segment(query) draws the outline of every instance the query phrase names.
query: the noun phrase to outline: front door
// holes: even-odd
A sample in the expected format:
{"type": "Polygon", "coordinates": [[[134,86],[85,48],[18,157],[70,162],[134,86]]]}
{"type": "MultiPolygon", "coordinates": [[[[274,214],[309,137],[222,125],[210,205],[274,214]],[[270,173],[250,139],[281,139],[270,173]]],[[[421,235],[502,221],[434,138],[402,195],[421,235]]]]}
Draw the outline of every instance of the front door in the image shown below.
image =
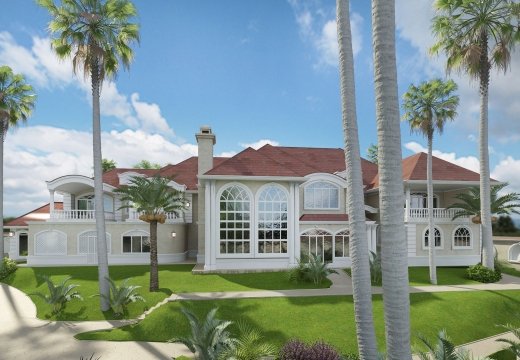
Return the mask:
{"type": "MultiPolygon", "coordinates": [[[[97,264],[97,238],[96,231],[90,231],[84,233],[80,235],[78,243],[78,254],[86,255],[87,264],[97,264]]],[[[107,252],[110,253],[111,249],[111,237],[107,232],[106,236],[107,244],[107,252]]]]}

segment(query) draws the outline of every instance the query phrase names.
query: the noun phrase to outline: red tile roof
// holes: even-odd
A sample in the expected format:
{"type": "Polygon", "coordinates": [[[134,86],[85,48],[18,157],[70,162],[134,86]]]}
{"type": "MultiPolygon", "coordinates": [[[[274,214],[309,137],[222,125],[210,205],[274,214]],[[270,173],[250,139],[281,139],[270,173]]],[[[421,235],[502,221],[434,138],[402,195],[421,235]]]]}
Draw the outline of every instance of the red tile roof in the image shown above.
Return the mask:
{"type": "MultiPolygon", "coordinates": [[[[157,172],[157,175],[170,178],[179,184],[186,185],[188,190],[197,190],[198,157],[191,157],[175,165],[168,165],[164,167],[157,172]]],[[[214,157],[213,162],[214,168],[218,166],[223,162],[230,158],[222,157],[214,157]]]]}
{"type": "Polygon", "coordinates": [[[348,221],[348,214],[305,214],[301,216],[299,220],[302,221],[314,222],[315,221],[326,221],[343,222],[348,221]]]}
{"type": "Polygon", "coordinates": [[[116,168],[103,173],[103,182],[110,185],[115,187],[119,187],[119,176],[117,175],[127,172],[134,172],[148,176],[153,176],[159,170],[155,169],[144,169],[124,168],[116,168]]]}
{"type": "MultiPolygon", "coordinates": [[[[27,221],[43,221],[49,218],[50,212],[50,204],[46,204],[19,217],[10,221],[4,225],[4,227],[15,226],[27,226],[27,221]]],[[[63,202],[55,202],[55,210],[63,210],[63,202]]]]}

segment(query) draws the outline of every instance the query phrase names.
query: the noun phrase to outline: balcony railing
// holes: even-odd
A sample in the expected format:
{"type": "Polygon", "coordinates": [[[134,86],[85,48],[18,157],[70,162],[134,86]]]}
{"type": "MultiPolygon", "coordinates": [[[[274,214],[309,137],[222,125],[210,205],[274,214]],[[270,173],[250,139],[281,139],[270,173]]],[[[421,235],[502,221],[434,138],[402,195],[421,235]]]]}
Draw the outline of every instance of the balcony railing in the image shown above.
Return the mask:
{"type": "MultiPolygon", "coordinates": [[[[166,222],[170,223],[179,222],[183,222],[184,220],[182,216],[178,217],[173,213],[165,213],[166,217],[166,222]]],[[[127,221],[140,221],[139,216],[143,214],[142,212],[138,212],[132,209],[130,209],[127,221]]]]}
{"type": "MultiPolygon", "coordinates": [[[[409,208],[405,210],[405,215],[408,220],[417,220],[421,221],[422,220],[427,221],[429,214],[429,209],[425,208],[409,208]]],[[[460,209],[452,208],[454,209],[438,208],[433,208],[433,217],[437,220],[441,220],[450,221],[460,209]]],[[[467,220],[470,218],[466,216],[458,218],[460,220],[467,220]]]]}
{"type": "MultiPolygon", "coordinates": [[[[95,210],[55,210],[50,213],[50,220],[56,220],[77,221],[75,220],[84,221],[90,221],[88,220],[95,221],[95,210]]],[[[105,212],[105,220],[115,220],[114,214],[109,212],[105,212]]]]}

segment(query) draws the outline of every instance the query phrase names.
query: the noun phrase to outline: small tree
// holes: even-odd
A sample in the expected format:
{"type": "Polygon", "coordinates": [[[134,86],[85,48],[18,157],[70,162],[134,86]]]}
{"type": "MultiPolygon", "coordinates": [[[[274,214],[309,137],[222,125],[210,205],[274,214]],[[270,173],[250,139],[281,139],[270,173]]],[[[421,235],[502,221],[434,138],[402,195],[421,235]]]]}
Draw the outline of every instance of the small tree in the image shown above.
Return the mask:
{"type": "Polygon", "coordinates": [[[117,167],[117,163],[114,160],[102,158],[102,169],[103,173],[116,168],[117,167]]]}
{"type": "Polygon", "coordinates": [[[378,164],[378,145],[376,144],[370,144],[369,148],[367,150],[367,159],[373,163],[376,164],[378,164]]]}
{"type": "Polygon", "coordinates": [[[153,163],[147,160],[144,159],[133,165],[134,168],[139,169],[161,169],[162,167],[161,165],[157,163],[153,163]]]}
{"type": "Polygon", "coordinates": [[[157,229],[158,223],[164,224],[166,217],[166,213],[174,213],[177,218],[186,207],[186,202],[182,193],[174,189],[169,186],[169,179],[156,176],[149,178],[136,176],[131,178],[129,185],[125,185],[115,190],[115,193],[122,195],[121,199],[125,204],[120,208],[135,208],[140,214],[139,219],[150,224],[150,292],[159,290],[158,266],[157,247],[157,229]]]}

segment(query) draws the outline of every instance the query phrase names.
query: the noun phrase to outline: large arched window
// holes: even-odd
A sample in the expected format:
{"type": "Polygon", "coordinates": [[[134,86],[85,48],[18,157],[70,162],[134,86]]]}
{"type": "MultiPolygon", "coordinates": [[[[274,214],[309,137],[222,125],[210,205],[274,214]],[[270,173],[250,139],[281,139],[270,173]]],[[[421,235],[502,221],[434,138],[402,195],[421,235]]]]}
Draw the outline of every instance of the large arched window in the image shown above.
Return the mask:
{"type": "Polygon", "coordinates": [[[471,233],[468,227],[464,226],[459,226],[461,227],[456,228],[453,234],[453,248],[457,248],[459,249],[463,248],[467,249],[472,247],[471,234],[471,233]]]}
{"type": "Polygon", "coordinates": [[[278,254],[287,253],[287,241],[288,235],[287,231],[288,205],[287,193],[277,186],[270,185],[263,189],[258,198],[258,253],[263,254],[278,254]]]}
{"type": "Polygon", "coordinates": [[[349,241],[350,235],[348,230],[344,230],[339,232],[334,236],[334,249],[335,257],[349,257],[349,241]]]}
{"type": "Polygon", "coordinates": [[[332,244],[333,238],[332,234],[324,230],[314,229],[308,231],[304,233],[300,236],[300,245],[301,259],[306,259],[310,258],[313,254],[318,256],[325,262],[332,262],[332,244]]]}
{"type": "MultiPolygon", "coordinates": [[[[92,230],[83,232],[78,235],[78,246],[77,250],[78,254],[97,254],[97,230],[92,230]]],[[[107,253],[111,253],[111,235],[107,231],[106,235],[107,253]]]]}
{"type": "Polygon", "coordinates": [[[67,235],[63,232],[56,230],[47,230],[35,234],[35,238],[34,255],[67,255],[67,235]]]}
{"type": "MultiPolygon", "coordinates": [[[[434,229],[435,245],[436,248],[442,248],[442,234],[439,228],[435,227],[434,229]]],[[[429,230],[430,229],[426,228],[423,235],[423,249],[427,249],[429,245],[429,230]]]]}
{"type": "Polygon", "coordinates": [[[304,192],[304,205],[305,209],[339,209],[339,190],[338,186],[328,182],[322,181],[317,181],[311,183],[305,187],[304,192]]]}
{"type": "Polygon", "coordinates": [[[250,220],[251,214],[250,205],[251,207],[251,200],[249,194],[242,186],[236,185],[232,185],[223,191],[219,199],[220,218],[219,225],[219,244],[220,254],[248,254],[251,252],[250,241],[251,236],[250,232],[251,226],[250,220]]]}

